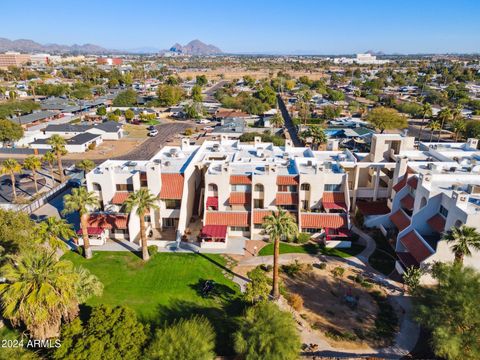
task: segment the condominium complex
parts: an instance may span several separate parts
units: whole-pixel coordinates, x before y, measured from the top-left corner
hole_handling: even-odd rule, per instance
[[[16,52],[8,52],[0,54],[0,69],[7,69],[12,66],[14,67],[18,67],[24,65],[29,62],[31,61],[31,55],[29,54],[23,54]]]
[[[351,223],[351,215],[357,212],[363,214],[365,226],[377,227],[394,242],[399,258],[397,269],[401,272],[408,266],[430,265],[433,261],[454,259],[452,253],[440,238],[440,234],[451,227],[463,224],[475,226],[477,213],[480,208],[480,166],[474,164],[480,157],[476,141],[471,139],[466,143],[438,144],[420,144],[417,150],[413,137],[406,137],[396,134],[377,134],[372,136],[372,144],[370,153],[355,153],[348,150],[336,151],[314,151],[307,147],[295,147],[287,140],[285,146],[275,146],[256,138],[253,144],[246,144],[224,137],[219,141],[206,141],[201,145],[191,145],[188,139],[183,139],[181,146],[166,146],[148,161],[129,161],[107,160],[86,175],[88,191],[96,191],[101,200],[101,208],[90,217],[91,233],[108,233],[107,237],[126,239],[137,243],[139,238],[139,219],[135,213],[126,214],[123,204],[129,193],[145,187],[158,198],[158,208],[145,215],[149,244],[168,247],[173,241],[202,249],[216,249],[220,252],[233,253],[242,252],[246,241],[265,238],[262,224],[265,216],[280,208],[287,210],[296,220],[300,231],[315,235],[348,233]],[[477,254],[466,262],[475,263]]]

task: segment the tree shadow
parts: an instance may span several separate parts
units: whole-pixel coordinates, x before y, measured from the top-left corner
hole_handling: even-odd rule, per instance
[[[207,299],[219,300],[224,301],[231,301],[236,295],[235,291],[229,287],[225,285],[220,283],[214,282],[212,288],[209,292],[204,291],[205,283],[212,280],[204,279],[199,279],[197,283],[188,285],[189,287],[196,291],[198,295]]]

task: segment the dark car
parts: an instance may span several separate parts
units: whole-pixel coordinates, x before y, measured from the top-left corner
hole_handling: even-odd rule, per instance
[[[152,131],[156,129],[155,126],[151,125],[147,127],[147,130]]]

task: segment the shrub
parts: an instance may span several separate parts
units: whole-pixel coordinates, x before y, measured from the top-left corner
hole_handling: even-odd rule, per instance
[[[306,243],[310,240],[311,236],[309,233],[299,233],[296,238],[295,241],[297,243],[302,244]]]
[[[272,271],[273,267],[272,265],[268,264],[261,264],[260,267],[263,271],[268,272]]]
[[[293,263],[284,265],[281,266],[281,271],[283,272],[290,277],[295,277],[301,270],[301,264],[297,261],[299,260],[295,260]]]
[[[321,262],[323,263],[318,264],[318,268],[322,270],[326,269],[327,265],[325,262]]]
[[[292,306],[296,311],[301,311],[303,308],[303,299],[299,294],[293,293],[287,297],[287,301],[291,307]]]
[[[336,341],[354,341],[358,338],[357,337],[354,333],[347,331],[342,332],[336,329],[331,328],[325,332],[325,336],[332,339]]]
[[[364,277],[360,274],[357,274],[354,279],[355,282],[359,284],[361,284],[365,281]]]
[[[88,145],[88,150],[94,150],[96,147],[96,143],[94,142]]]
[[[185,130],[185,136],[189,136],[193,135],[194,131],[194,129],[188,128]]]
[[[158,254],[158,247],[155,245],[152,245],[148,246],[148,252],[150,256],[152,256],[156,254],[157,252]]]
[[[343,267],[340,267],[338,266],[336,267],[331,271],[334,277],[343,277],[345,270]]]

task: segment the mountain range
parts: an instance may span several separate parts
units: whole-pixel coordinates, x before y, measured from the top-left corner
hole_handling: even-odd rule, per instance
[[[176,42],[168,51],[177,52],[186,55],[214,55],[224,53],[219,48],[215,46],[210,44],[206,44],[201,41],[197,39],[190,41],[187,45],[182,45]]]

